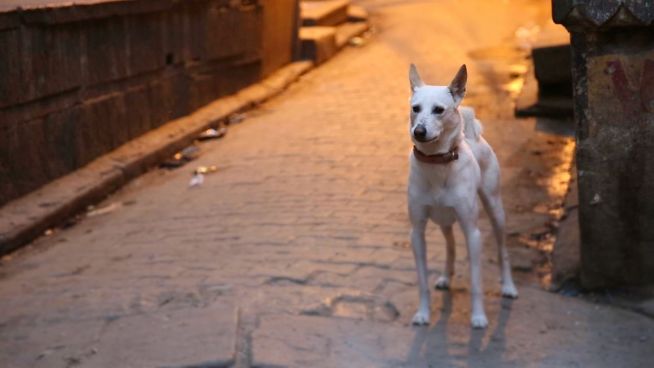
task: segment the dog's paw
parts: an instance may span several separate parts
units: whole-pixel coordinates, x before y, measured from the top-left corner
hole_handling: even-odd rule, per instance
[[[434,286],[435,289],[442,290],[448,290],[450,286],[450,281],[448,277],[444,276],[440,276],[437,280]]]
[[[471,324],[473,328],[478,329],[482,329],[487,327],[488,323],[486,316],[484,314],[480,314],[478,315],[473,315],[471,318]]]
[[[414,316],[412,320],[412,324],[418,326],[424,325],[428,325],[429,323],[429,312],[425,312],[419,310]]]
[[[501,291],[502,297],[506,298],[515,299],[518,297],[518,292],[514,284],[512,283],[502,284]]]

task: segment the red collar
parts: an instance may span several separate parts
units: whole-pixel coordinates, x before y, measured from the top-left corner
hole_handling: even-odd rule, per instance
[[[419,161],[424,163],[435,164],[446,164],[458,159],[459,157],[457,150],[459,150],[457,146],[453,147],[452,149],[445,153],[441,153],[432,155],[426,155],[419,151],[414,145],[413,151],[414,157]]]

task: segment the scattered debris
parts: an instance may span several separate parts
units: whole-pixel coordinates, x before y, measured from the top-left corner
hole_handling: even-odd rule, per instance
[[[350,39],[348,42],[350,46],[359,47],[361,47],[365,45],[367,41],[362,37],[358,37],[358,36]]]
[[[214,165],[210,166],[201,166],[197,167],[195,171],[193,172],[192,177],[189,183],[189,187],[196,187],[202,185],[204,182],[204,176],[207,174],[213,173],[217,171],[217,166]]]
[[[182,158],[188,161],[195,160],[198,156],[199,158],[200,151],[199,147],[192,145],[185,148],[181,151],[180,152]]]
[[[209,166],[200,166],[195,169],[194,174],[208,174],[213,173],[217,171],[217,166],[213,165]]]
[[[242,113],[235,113],[228,117],[227,121],[229,125],[233,124],[237,124],[241,122],[246,118],[246,114]]]
[[[222,126],[217,129],[211,128],[210,128],[201,133],[198,137],[198,140],[202,141],[221,138],[226,135],[227,131],[227,127]]]
[[[200,173],[194,173],[190,181],[189,182],[189,187],[197,187],[203,184],[204,182],[204,175]]]
[[[200,153],[199,147],[191,145],[178,152],[173,155],[173,157],[163,162],[160,166],[164,168],[174,169],[180,167],[189,162],[199,157]]]
[[[93,217],[110,213],[122,207],[123,206],[122,202],[115,202],[100,208],[96,208],[93,206],[89,206],[88,208],[87,217]]]

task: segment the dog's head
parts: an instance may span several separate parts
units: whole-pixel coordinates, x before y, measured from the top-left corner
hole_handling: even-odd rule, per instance
[[[467,71],[466,66],[462,65],[449,86],[435,86],[427,85],[422,81],[414,64],[411,64],[409,73],[412,95],[410,101],[411,106],[410,121],[410,135],[415,144],[437,142],[441,136],[456,129],[460,129],[461,119],[458,118],[458,107],[464,97],[467,79]]]

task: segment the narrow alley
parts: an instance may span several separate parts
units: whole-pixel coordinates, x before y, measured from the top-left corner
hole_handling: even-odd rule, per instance
[[[245,113],[224,138],[200,143],[200,158],[176,170],[152,169],[95,207],[113,209],[84,217],[68,228],[55,230],[27,247],[3,258],[0,272],[0,367],[220,367],[228,365],[240,338],[257,367],[648,367],[654,359],[654,320],[634,312],[547,291],[547,257],[552,245],[529,238],[552,220],[566,193],[575,139],[538,129],[536,118],[516,119],[513,115],[515,94],[529,65],[523,45],[534,31],[551,18],[550,7],[537,0],[441,1],[357,0],[371,15],[372,34],[302,77],[281,95]],[[471,330],[468,266],[464,240],[458,228],[456,273],[451,292],[432,291],[432,324],[418,328],[410,325],[418,300],[414,262],[409,244],[406,193],[410,139],[408,134],[409,94],[408,67],[413,61],[427,83],[447,85],[461,64],[467,64],[470,77],[464,104],[473,106],[484,125],[484,135],[500,158],[511,257],[520,298],[512,301],[500,298],[495,246],[487,217],[480,220],[484,241],[484,288],[489,327],[484,330]],[[429,225],[427,235],[430,284],[444,270],[445,244],[437,227]],[[195,166],[217,166],[200,186],[189,188],[188,183]]]

